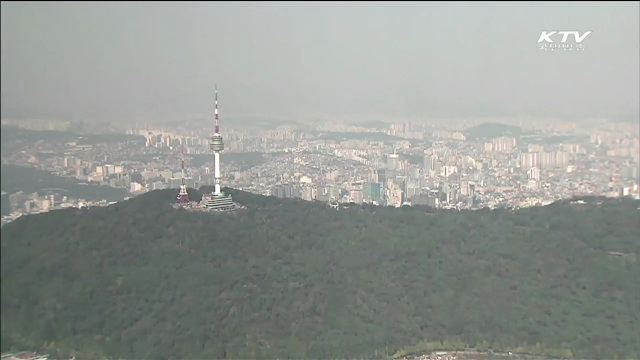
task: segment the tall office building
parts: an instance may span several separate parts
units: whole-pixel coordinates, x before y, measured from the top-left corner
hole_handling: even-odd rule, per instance
[[[395,154],[391,154],[387,155],[387,169],[390,170],[399,170],[400,166],[399,155],[394,153]]]
[[[525,153],[520,153],[519,156],[519,164],[522,170],[525,171],[529,171],[531,168],[540,166],[539,165],[540,153],[536,152],[529,152]]]
[[[365,183],[363,186],[363,197],[365,201],[372,202],[377,202],[379,203],[381,199],[381,184],[379,183]]]

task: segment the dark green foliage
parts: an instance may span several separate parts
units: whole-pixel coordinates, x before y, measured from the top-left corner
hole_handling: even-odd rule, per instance
[[[115,188],[108,186],[97,185],[96,183],[82,185],[79,181],[74,178],[68,178],[55,175],[49,172],[32,168],[6,164],[2,164],[0,170],[2,192],[12,193],[21,190],[27,194],[38,192],[42,194],[46,194],[46,189],[54,189],[63,195],[90,200],[99,200],[118,201],[124,199],[127,193],[126,189]]]
[[[249,209],[225,214],[196,213],[170,208],[176,194],[174,189],[155,191],[106,208],[71,209],[20,218],[1,229],[2,349],[55,342],[57,349],[135,359],[178,358],[329,358],[380,357],[410,344],[442,341],[470,346],[501,348],[521,346],[571,349],[575,357],[640,358],[640,295],[638,201],[624,200],[579,205],[566,202],[523,210],[437,211],[423,207],[395,209],[359,205],[338,211],[320,203],[278,199],[224,189]],[[200,193],[190,188],[190,196],[197,198]],[[609,250],[628,255],[610,256]]]
[[[8,194],[2,194],[0,198],[0,202],[1,210],[0,214],[3,215],[7,215],[12,212],[11,211],[11,206],[9,196]]]

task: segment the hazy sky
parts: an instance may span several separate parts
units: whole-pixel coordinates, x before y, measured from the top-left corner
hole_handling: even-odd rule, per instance
[[[67,118],[72,120],[177,119],[188,114],[212,114],[214,82],[219,84],[221,115],[256,114],[271,116],[334,114],[409,116],[478,116],[512,114],[572,114],[590,116],[613,116],[639,114],[639,2],[505,3],[381,3],[298,2],[231,3],[213,2],[140,3],[1,2],[1,117]],[[585,52],[544,52],[536,47],[542,30],[593,31],[584,41]]]

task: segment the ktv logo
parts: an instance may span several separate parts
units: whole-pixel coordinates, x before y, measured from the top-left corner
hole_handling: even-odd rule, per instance
[[[538,49],[546,51],[583,51],[587,48],[582,43],[593,31],[587,31],[582,34],[578,31],[542,31],[538,40]],[[573,42],[568,42],[570,35],[573,35]]]

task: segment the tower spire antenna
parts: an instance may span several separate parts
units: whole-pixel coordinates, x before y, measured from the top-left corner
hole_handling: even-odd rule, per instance
[[[217,84],[214,85],[215,93],[215,133],[219,134],[219,118],[218,103],[218,99]]]
[[[179,204],[186,204],[190,202],[186,186],[185,178],[184,161],[184,139],[181,145],[181,183],[179,193],[177,199]]]

